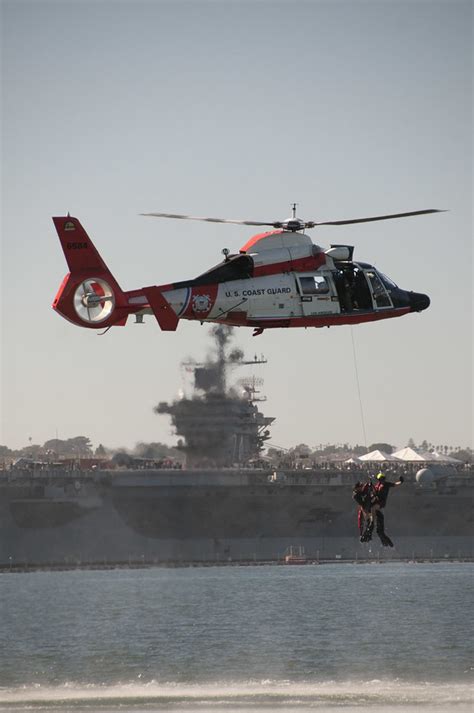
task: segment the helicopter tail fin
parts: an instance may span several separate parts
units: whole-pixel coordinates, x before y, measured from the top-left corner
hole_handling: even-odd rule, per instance
[[[130,312],[125,295],[78,219],[69,216],[63,217],[54,217],[53,220],[70,272],[64,279],[54,300],[52,307],[64,317],[76,325],[96,329],[115,325],[120,326],[124,325]]]

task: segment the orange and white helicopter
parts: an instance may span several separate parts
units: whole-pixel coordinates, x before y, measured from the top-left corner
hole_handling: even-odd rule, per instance
[[[181,319],[223,323],[228,325],[253,327],[255,335],[261,334],[264,329],[290,327],[325,327],[366,322],[396,317],[427,309],[431,301],[427,295],[401,289],[392,281],[370,264],[353,260],[353,246],[337,244],[325,249],[313,244],[305,230],[323,225],[338,226],[443,212],[433,209],[355,219],[319,222],[299,220],[296,216],[296,204],[292,204],[292,217],[283,221],[266,222],[199,217],[160,213],[142,214],[147,216],[273,227],[271,231],[258,234],[249,239],[236,255],[223,249],[224,261],[195,278],[162,285],[145,287],[129,291],[122,290],[78,220],[70,216],[53,218],[70,272],[64,279],[53,302],[53,308],[72,323],[86,328],[99,329],[125,325],[132,313],[140,324],[145,314],[154,314],[162,330],[174,331]]]

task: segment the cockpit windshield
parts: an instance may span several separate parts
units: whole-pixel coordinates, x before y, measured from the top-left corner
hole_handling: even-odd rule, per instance
[[[378,270],[378,274],[382,281],[385,286],[389,291],[397,287],[396,283],[395,283],[388,277],[384,274],[379,271]]]

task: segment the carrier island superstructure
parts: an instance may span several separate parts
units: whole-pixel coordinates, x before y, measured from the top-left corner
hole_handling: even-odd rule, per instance
[[[170,414],[175,433],[182,438],[181,447],[186,456],[186,467],[192,469],[207,467],[216,468],[225,468],[248,465],[259,457],[269,436],[268,428],[275,419],[262,415],[256,404],[263,400],[259,395],[258,387],[262,381],[254,376],[239,379],[237,386],[228,387],[229,371],[239,366],[253,366],[266,363],[264,357],[255,355],[252,360],[246,359],[240,349],[231,349],[232,328],[220,325],[212,328],[215,344],[215,352],[202,363],[191,361],[184,362],[182,366],[193,373],[194,390],[192,398],[183,397],[171,403],[160,402],[155,410],[159,414]]]
[[[261,413],[260,379],[252,375],[229,387],[235,368],[266,363],[263,357],[245,358],[241,351],[231,348],[229,327],[214,327],[215,351],[202,364],[190,361],[184,365],[194,380],[193,392],[170,403],[158,403],[156,412],[170,417],[186,461],[184,467],[144,467],[143,462],[113,469],[103,467],[87,470],[43,466],[38,470],[7,469],[0,472],[0,564],[3,568],[28,566],[125,565],[148,563],[205,563],[281,561],[289,548],[304,549],[308,560],[371,560],[401,558],[472,558],[474,476],[471,470],[439,469],[435,474],[407,472],[404,485],[391,495],[386,515],[387,530],[395,542],[393,551],[382,548],[376,537],[370,545],[359,543],[352,485],[367,475],[357,467],[269,468],[260,457],[274,419]]]

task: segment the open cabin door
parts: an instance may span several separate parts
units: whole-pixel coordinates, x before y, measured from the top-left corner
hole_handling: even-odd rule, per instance
[[[368,265],[362,266],[351,263],[336,263],[336,269],[333,273],[334,281],[342,312],[348,313],[361,311],[365,312],[386,309],[393,307],[390,297],[376,269]]]
[[[297,285],[300,296],[303,316],[316,316],[324,314],[335,314],[340,312],[338,296],[331,276],[328,272],[324,274],[302,274],[296,276]]]

